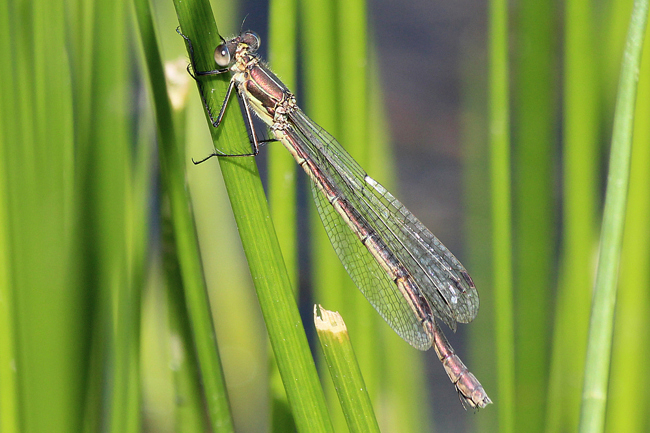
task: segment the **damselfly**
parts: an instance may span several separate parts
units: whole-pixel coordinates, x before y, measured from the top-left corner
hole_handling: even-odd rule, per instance
[[[310,178],[314,200],[327,233],[336,252],[353,281],[378,312],[401,337],[417,349],[426,350],[433,346],[449,377],[454,384],[465,407],[482,408],[491,402],[480,383],[457,356],[436,322],[436,316],[455,331],[457,322],[468,323],[475,318],[479,305],[478,293],[467,271],[449,250],[412,214],[380,184],[370,177],[333,137],[306,116],[296,104],[296,98],[262,61],[257,51],[261,39],[253,32],[247,31],[222,43],[215,49],[214,58],[219,70],[195,71],[191,40],[179,31],[187,43],[192,65],[187,69],[199,83],[205,108],[214,127],[220,125],[233,88],[241,101],[247,122],[252,134],[253,152],[246,155],[257,155],[260,143],[253,127],[251,111],[269,126],[274,137],[286,147]],[[200,77],[232,72],[230,83],[220,111],[215,120],[203,94]],[[245,156],[217,153],[208,156]]]

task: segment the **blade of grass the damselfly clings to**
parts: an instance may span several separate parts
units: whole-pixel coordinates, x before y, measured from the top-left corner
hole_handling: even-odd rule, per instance
[[[0,180],[0,381],[3,385],[0,389],[0,431],[21,431],[18,375],[15,370],[17,353],[17,344],[15,298],[15,287],[11,273],[12,265],[12,250],[10,242],[10,213],[11,209],[9,199],[10,185],[8,176],[9,170],[9,143],[19,143],[16,125],[19,120],[15,109],[16,97],[14,86],[14,62],[1,62],[0,67],[0,170],[3,174]],[[0,57],[7,59],[12,58],[9,2],[3,2],[0,6]]]
[[[582,0],[570,0],[565,4],[564,63],[565,67],[563,109],[564,122],[563,133],[563,235],[559,282],[553,331],[553,340],[546,413],[546,432],[553,432],[561,430],[576,431],[578,423],[580,399],[593,280],[596,217],[598,190],[597,173],[599,165],[598,145],[600,132],[598,118],[599,108],[597,68],[598,61],[593,23],[595,14],[589,2]]]
[[[517,40],[521,45],[515,57],[516,84],[513,91],[515,103],[513,123],[514,141],[513,167],[514,239],[514,287],[516,291],[517,306],[515,312],[515,346],[516,408],[515,431],[542,432],[550,353],[550,311],[556,246],[554,194],[555,179],[553,175],[556,123],[557,78],[555,60],[557,56],[555,22],[557,16],[555,3],[527,0],[519,4],[517,16]]]
[[[582,404],[581,409],[579,431],[583,433],[590,432],[601,432],[604,428],[611,350],[618,272],[624,225],[629,174],[635,102],[641,55],[648,15],[649,0],[636,0],[633,7],[622,65],[616,104],[605,203],[601,233],[601,242],[589,331]]]
[[[294,292],[298,294],[299,287],[297,201],[297,166],[291,154],[279,143],[271,143],[267,150],[268,186],[269,203],[272,217],[284,260]],[[297,92],[297,27],[298,21],[297,0],[274,0],[269,3],[269,17],[268,60],[272,69],[287,87]],[[288,410],[288,402],[277,367],[271,357],[270,377],[272,421],[273,431],[290,431],[295,429],[295,424]]]
[[[650,166],[650,124],[645,121],[636,121],[634,126],[628,203],[623,240],[619,278],[620,291],[618,297],[613,342],[611,376],[609,387],[610,397],[607,405],[606,430],[610,432],[641,432],[647,429],[648,424],[647,407],[635,392],[629,392],[634,389],[645,389],[650,383],[648,375],[648,362],[650,355],[647,344],[650,326],[650,297],[647,289],[650,285],[650,231],[647,223],[650,219]],[[650,27],[647,25],[640,69],[635,115],[636,119],[650,119]]]
[[[213,320],[220,349],[220,355],[226,382],[238,384],[228,388],[228,398],[236,430],[257,432],[268,428],[268,393],[259,391],[267,386],[268,376],[267,340],[263,320],[224,185],[221,173],[216,162],[194,165],[191,159],[199,160],[214,150],[210,136],[210,128],[206,128],[204,110],[193,80],[186,72],[187,59],[183,40],[173,29],[178,25],[173,3],[168,3],[176,25],[169,21],[165,35],[175,38],[167,45],[175,49],[165,56],[183,64],[179,76],[192,82],[186,109],[187,116],[177,123],[177,137],[184,137],[186,173],[203,266],[203,271],[208,288]],[[241,19],[234,16],[233,7],[229,2],[212,2],[218,12],[221,28],[230,28],[226,34],[232,34],[241,30]]]
[[[489,25],[490,89],[489,100],[490,122],[492,226],[493,246],[493,284],[495,296],[495,322],[497,359],[498,396],[496,400],[499,412],[499,430],[508,433],[514,431],[514,406],[515,402],[513,305],[512,292],[512,239],[511,209],[510,142],[509,132],[510,124],[509,95],[507,2],[503,0],[491,0],[489,8]]]
[[[218,351],[205,283],[190,201],[185,184],[185,155],[178,143],[161,60],[156,38],[149,2],[145,0],[139,0],[135,2],[136,15],[147,66],[148,76],[157,123],[162,186],[168,198],[178,262],[182,279],[188,314],[199,365],[211,427],[218,431],[234,431],[222,369]]]
[[[480,313],[468,330],[470,346],[470,360],[472,372],[479,378],[485,389],[492,390],[498,389],[495,373],[496,368],[494,319],[494,296],[492,287],[490,246],[491,242],[489,175],[489,166],[485,162],[489,160],[489,149],[487,141],[487,92],[486,59],[476,42],[482,39],[477,33],[470,33],[462,40],[461,53],[461,105],[462,109],[461,132],[463,175],[463,189],[462,194],[465,219],[464,224],[465,234],[464,239],[466,263],[474,281],[480,292]],[[472,418],[476,431],[492,432],[497,430],[497,410],[482,411],[481,416]]]
[[[337,60],[340,51],[336,33],[335,3],[316,0],[306,0],[301,2],[301,53],[304,95],[300,97],[299,101],[308,116],[336,138],[340,135],[338,109],[337,77],[339,73]],[[323,227],[322,222],[311,199],[309,199],[310,240],[312,271],[312,282],[314,290],[314,298],[317,302],[331,306],[345,313],[344,309],[347,297],[357,295],[347,293],[345,282],[349,277],[339,260]],[[325,381],[323,385],[325,389],[336,431],[344,431],[347,427],[334,389],[330,381]],[[326,375],[324,361],[319,363],[322,374]]]
[[[179,124],[184,124],[185,157],[186,173],[198,237],[205,278],[207,282],[213,320],[220,349],[222,367],[228,383],[238,384],[228,388],[228,397],[236,431],[253,432],[268,429],[268,394],[259,390],[266,390],[268,371],[267,340],[264,326],[248,268],[219,168],[216,160],[196,166],[192,162],[192,158],[198,160],[213,151],[210,129],[206,128],[204,108],[193,82],[185,69],[188,57],[184,55],[182,72],[191,82],[191,89],[187,103],[186,116]],[[240,19],[232,19],[239,24],[234,26],[239,31]],[[246,146],[247,141],[241,144],[241,149]]]
[[[432,422],[430,418],[430,411],[421,409],[429,406],[426,383],[421,378],[426,376],[423,354],[404,342],[389,326],[384,326],[380,317],[374,313],[375,319],[379,322],[378,330],[381,334],[380,356],[382,373],[382,390],[374,405],[380,426],[385,431],[414,432],[431,430]],[[368,129],[369,140],[374,150],[368,154],[367,170],[390,191],[394,191],[396,187],[393,152],[390,140],[389,126],[385,109],[383,92],[381,87],[379,62],[375,43],[371,42],[369,49],[369,99],[368,124],[373,126]],[[411,401],[418,401],[419,405],[414,405]]]
[[[348,428],[350,433],[363,432],[380,432],[379,428],[362,374],[343,319],[339,313],[323,309],[320,305],[314,305],[314,322],[322,350],[343,411],[345,416]]]
[[[278,244],[268,212],[268,208],[254,158],[250,157],[218,159],[228,192],[242,242],[276,359],[298,429],[307,432],[333,431],[316,371]],[[197,70],[214,69],[214,62],[210,60],[214,47],[220,43],[209,5],[201,0],[191,3],[176,1],[175,5],[182,30],[193,42]],[[239,106],[231,100],[219,131],[209,126],[214,138],[221,138],[216,145],[221,151],[231,153],[241,152],[242,143],[249,143],[240,113],[236,116]],[[208,89],[212,86],[219,88],[218,92],[204,91],[206,98],[213,112],[217,112],[228,83],[228,77],[202,79],[202,89]]]

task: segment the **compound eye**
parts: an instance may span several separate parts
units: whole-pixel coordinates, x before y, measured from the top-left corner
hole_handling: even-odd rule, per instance
[[[214,58],[217,65],[222,67],[226,67],[230,64],[231,58],[230,52],[226,44],[222,43],[215,49]]]

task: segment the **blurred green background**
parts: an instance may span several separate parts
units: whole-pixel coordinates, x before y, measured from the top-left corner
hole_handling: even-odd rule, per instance
[[[401,340],[373,310],[346,275],[323,232],[305,178],[279,143],[266,144],[258,158],[284,259],[317,364],[335,431],[347,430],[312,328],[311,308],[315,302],[344,315],[382,432],[481,431],[571,432],[577,430],[616,92],[632,1],[516,2],[508,11],[501,49],[509,54],[505,100],[509,102],[510,157],[501,161],[511,173],[491,171],[490,78],[495,74],[489,48],[501,40],[490,20],[497,12],[496,4],[473,1],[339,2],[308,1],[211,3],[221,35],[229,36],[247,27],[261,34],[263,55],[272,69],[295,92],[304,111],[339,140],[372,176],[390,189],[468,268],[479,290],[482,305],[477,320],[447,337],[495,403],[476,413],[464,411],[434,352],[420,353]],[[193,166],[213,149],[196,87],[186,73],[187,58],[172,1],[72,0],[7,0],[0,9],[0,197],[0,432],[216,431],[217,399],[230,409],[236,432],[291,431],[292,423],[237,230],[216,160]],[[650,60],[647,43],[640,71],[629,192],[611,359],[606,431],[643,432],[650,428],[643,392],[648,386],[650,288]],[[164,62],[171,108],[161,101],[154,76],[156,60]],[[502,240],[492,236],[500,222],[511,237],[505,269],[494,255]],[[495,206],[494,187],[500,174],[510,190],[507,206]],[[196,322],[196,312],[208,297],[211,314]],[[217,393],[222,369],[228,392]],[[214,328],[218,350],[209,343]],[[497,322],[506,324],[497,338]],[[505,372],[502,359],[513,361]]]

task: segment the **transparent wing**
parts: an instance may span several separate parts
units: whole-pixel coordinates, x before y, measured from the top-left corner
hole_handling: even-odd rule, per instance
[[[415,347],[421,350],[425,350],[432,346],[432,341],[425,331],[419,319],[413,312],[405,299],[398,290],[395,283],[378,263],[356,236],[347,226],[343,219],[330,204],[316,185],[312,182],[312,193],[320,217],[333,247],[351,278],[367,299],[398,335]]]
[[[422,294],[427,298],[436,315],[455,331],[457,322],[466,323],[474,319],[479,307],[478,293],[467,271],[453,255],[431,232],[379,183],[370,178],[333,137],[313,122],[298,108],[288,115],[299,139],[304,146],[304,152],[319,165],[332,184],[337,186],[341,195],[363,216],[373,230],[380,235],[393,255],[397,258],[412,276]],[[343,220],[337,226],[329,227],[325,221],[334,219],[327,214],[337,213],[326,201],[319,206],[319,211],[331,240],[345,236],[334,232],[343,231],[334,227],[344,226]],[[374,279],[350,273],[355,283],[368,299],[377,298],[375,292],[380,290],[374,284]],[[367,262],[373,262],[375,267],[365,264],[375,273],[384,271],[374,261],[373,257],[366,251]],[[350,254],[339,250],[337,252],[344,265],[351,260]],[[395,325],[379,307],[373,303],[380,313],[396,331],[399,325]],[[351,232],[349,242],[356,241],[359,250],[366,250]],[[387,275],[396,298],[402,296]],[[370,273],[359,269],[356,274]],[[405,310],[400,314],[410,314]],[[356,250],[355,255],[362,255]],[[398,331],[405,339],[410,340]],[[404,322],[408,319],[398,319]]]

